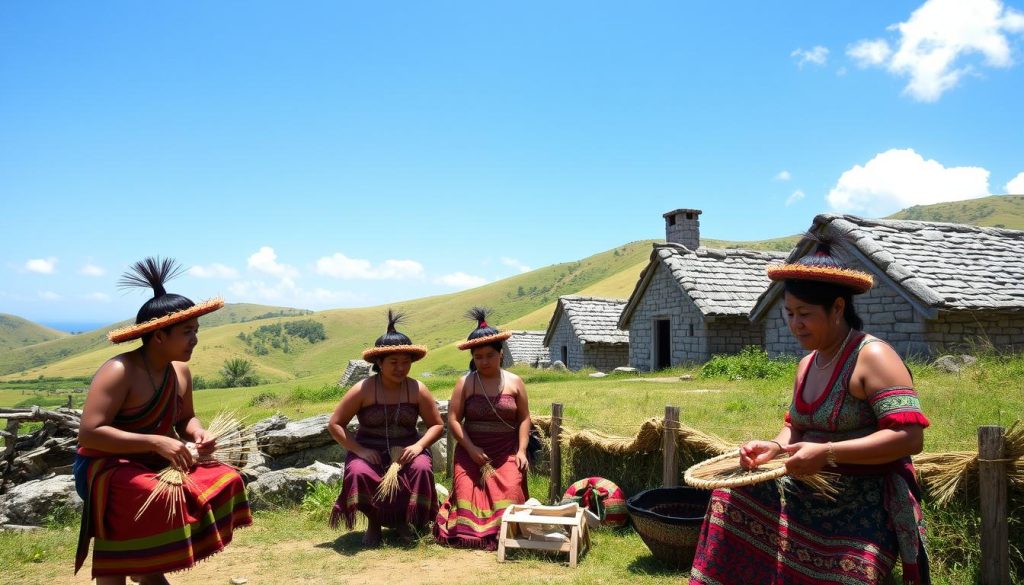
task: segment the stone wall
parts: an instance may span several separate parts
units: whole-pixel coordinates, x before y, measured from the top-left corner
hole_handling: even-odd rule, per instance
[[[928,320],[894,289],[883,283],[879,283],[866,294],[854,296],[854,306],[864,322],[864,331],[889,342],[903,358],[914,356],[933,357],[952,351],[968,351],[974,346],[983,345],[979,340],[988,340],[998,350],[1020,350],[1024,345],[1024,314],[985,312],[956,313],[940,312],[936,319]],[[765,347],[770,355],[802,355],[806,353],[789,332],[784,313],[783,299],[781,294],[767,311],[764,318]],[[864,269],[862,264],[851,262],[854,268]]]
[[[578,370],[584,367],[584,360],[583,347],[578,336],[574,332],[568,318],[563,312],[560,316],[548,346],[550,362],[563,361],[565,366],[571,370]],[[562,353],[562,347],[567,347],[567,357],[563,360]]]
[[[762,347],[764,338],[762,328],[760,324],[751,323],[746,316],[731,316],[725,317],[717,316],[712,320],[708,320],[707,325],[709,336],[709,355],[720,354],[737,354],[745,347],[750,346]]]
[[[587,343],[582,346],[584,367],[589,366],[603,372],[608,372],[617,367],[627,366],[629,362],[629,346],[626,344]]]
[[[689,212],[684,211],[665,218],[666,226],[666,241],[670,243],[677,243],[686,247],[691,250],[695,250],[699,247],[700,233],[699,211],[693,210]],[[687,219],[688,212],[691,216],[691,219]]]
[[[703,316],[688,296],[684,294],[670,272],[661,264],[657,264],[654,274],[630,320],[629,327],[630,342],[629,347],[629,365],[640,370],[649,371],[654,369],[656,352],[654,335],[657,320],[668,319],[670,323],[671,365],[705,361],[708,356],[708,347]]]

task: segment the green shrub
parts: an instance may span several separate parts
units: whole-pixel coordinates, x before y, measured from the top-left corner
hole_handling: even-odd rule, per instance
[[[731,355],[715,355],[701,367],[699,374],[701,378],[713,378],[734,380],[741,379],[769,379],[792,378],[795,374],[796,360],[788,358],[771,359],[762,348],[755,346],[746,346],[739,354]]]
[[[320,523],[325,523],[329,520],[333,507],[341,488],[341,483],[335,483],[327,484],[319,482],[309,482],[308,489],[301,503],[301,511],[311,520]]]
[[[254,364],[246,359],[240,358],[232,358],[225,361],[220,372],[223,377],[223,384],[225,388],[255,386],[259,384],[259,380],[255,373]]]
[[[247,402],[249,407],[266,407],[277,406],[281,402],[277,395],[272,392],[261,392],[249,398],[251,399]]]

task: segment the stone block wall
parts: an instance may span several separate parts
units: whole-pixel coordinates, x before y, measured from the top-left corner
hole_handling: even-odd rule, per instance
[[[568,347],[568,356],[564,363],[569,370],[578,370],[584,367],[584,354],[582,345],[579,338],[572,329],[569,319],[563,313],[560,317],[551,338],[549,346],[549,358],[551,363],[562,360],[562,346]]]
[[[764,339],[762,327],[760,323],[751,323],[746,316],[735,316],[723,317],[719,316],[707,322],[709,344],[709,355],[720,354],[732,354],[739,353],[743,348],[751,345],[761,347]]]
[[[708,345],[703,316],[686,294],[682,291],[672,275],[661,263],[655,269],[655,273],[629,323],[629,365],[640,370],[651,371],[655,365],[655,335],[656,321],[667,318],[670,322],[671,365],[705,361],[708,356]],[[689,334],[692,325],[693,335]]]
[[[1024,314],[1018,313],[942,312],[937,320],[926,322],[924,338],[932,354],[969,352],[991,344],[996,350],[1020,352],[1024,350]]]
[[[625,344],[588,343],[582,345],[584,366],[589,366],[603,372],[608,372],[617,367],[629,365],[629,346]]]
[[[699,211],[681,212],[669,217],[665,217],[666,225],[666,241],[670,243],[677,243],[687,247],[689,250],[696,250],[699,245],[700,235]],[[687,213],[691,214],[691,219],[687,219]]]

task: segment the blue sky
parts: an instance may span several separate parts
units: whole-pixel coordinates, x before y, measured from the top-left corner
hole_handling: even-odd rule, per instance
[[[574,260],[633,240],[663,237],[662,212],[681,207],[701,208],[703,236],[734,240],[771,238],[803,231],[817,212],[834,211],[881,217],[908,205],[1024,191],[1024,111],[1013,96],[1024,95],[1024,1],[919,0],[914,2],[754,2],[533,3],[163,2],[4,2],[0,13],[0,311],[42,321],[107,322],[132,316],[145,296],[116,290],[117,274],[144,255],[174,256],[193,271],[168,287],[196,300],[220,293],[230,302],[255,302],[317,309],[377,304],[457,290],[557,262]]]

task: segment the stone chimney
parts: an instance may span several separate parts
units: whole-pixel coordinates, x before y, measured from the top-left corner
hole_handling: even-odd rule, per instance
[[[666,242],[680,244],[691,250],[696,250],[699,246],[700,240],[699,217],[702,211],[697,209],[678,209],[662,214],[666,222]]]

